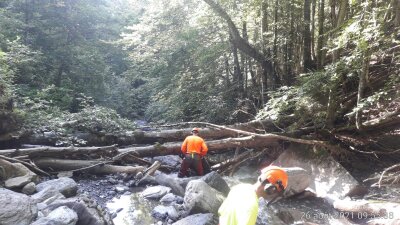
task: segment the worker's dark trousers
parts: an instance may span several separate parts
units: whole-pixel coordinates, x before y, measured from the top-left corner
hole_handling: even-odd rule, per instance
[[[197,154],[186,154],[182,162],[179,173],[178,172],[178,177],[184,177],[188,176],[188,169],[190,168],[196,172],[198,176],[202,176],[204,174],[203,169],[202,161],[200,156]]]

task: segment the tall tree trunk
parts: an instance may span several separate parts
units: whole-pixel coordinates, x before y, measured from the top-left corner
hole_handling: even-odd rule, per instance
[[[331,10],[330,15],[332,27],[335,28],[337,23],[336,24],[337,19],[336,14],[336,0],[330,0],[330,8]]]
[[[340,27],[342,25],[345,20],[347,13],[348,15],[348,10],[349,6],[348,4],[348,0],[340,0],[340,4],[339,9],[337,20],[337,27]]]
[[[265,54],[267,53],[266,44],[266,34],[268,31],[268,0],[264,0],[262,3],[261,14],[262,14],[261,25],[261,30],[262,38],[261,40],[263,49],[263,53]]]
[[[245,98],[247,95],[247,65],[246,60],[247,62],[247,57],[243,54],[241,54],[241,63],[242,71],[239,82],[242,91],[242,95],[241,98]],[[247,26],[247,22],[245,21],[243,21],[242,26],[243,32],[242,30],[243,36],[243,38],[247,41],[248,41]]]
[[[324,8],[325,2],[324,0],[320,0],[319,3],[319,8],[318,13],[319,11],[318,20],[318,31],[317,50],[317,69],[322,69],[322,68],[324,64],[324,55],[325,53],[322,48],[323,48],[324,38],[324,14]]]
[[[274,29],[273,46],[273,57],[274,67],[276,67],[277,61],[277,52],[278,46],[277,48],[278,31],[278,25],[277,27],[278,19],[278,0],[275,0],[274,9]]]
[[[242,93],[241,78],[241,70],[239,61],[238,52],[237,48],[234,42],[231,42],[232,55],[233,55],[234,66],[233,83],[237,91],[235,93],[239,94],[238,95],[237,97],[241,97]]]
[[[310,8],[311,0],[304,0],[304,19],[303,44],[303,64],[304,72],[308,72],[308,71],[312,70],[311,48],[311,43],[310,24]]]
[[[281,79],[281,77],[279,73],[280,69],[279,70],[279,66],[278,47],[278,9],[279,7],[278,0],[275,0],[274,19],[274,35],[273,54],[273,68],[275,75]]]
[[[294,29],[294,13],[293,0],[290,0],[289,4],[290,18],[290,29],[289,36],[288,55],[288,60],[289,64],[288,67],[287,84],[290,85],[293,83],[293,68],[292,68],[294,65],[293,60],[295,59],[293,58],[294,52],[294,46],[295,40]]]
[[[395,15],[395,26],[400,26],[400,0],[394,0],[393,5],[393,7]]]
[[[327,114],[327,119],[326,124],[329,128],[333,127],[336,116],[337,106],[338,108],[337,100],[338,90],[341,83],[344,79],[344,75],[342,74],[341,74],[339,79],[329,92],[329,100]],[[339,13],[337,19],[336,21],[335,19],[336,27],[337,28],[338,28],[344,23],[348,10],[348,4],[347,0],[340,0]],[[338,49],[333,51],[332,57],[333,62],[336,62],[340,54],[340,49]],[[333,1],[330,3],[334,2],[334,0],[330,0]]]
[[[315,50],[315,23],[316,5],[316,0],[312,0],[312,4],[311,19],[311,52],[312,58],[314,61],[316,57]]]
[[[359,74],[359,81],[357,99],[357,107],[360,107],[361,103],[361,101],[364,97],[364,92],[366,85],[367,78],[369,71],[369,64],[370,58],[369,53],[367,50],[365,54],[363,54],[363,68],[361,72]],[[356,126],[358,130],[362,130],[363,126],[362,125],[362,119],[361,121],[362,115],[362,109],[358,109],[356,113]]]
[[[230,17],[222,7],[213,0],[204,0],[216,13],[226,21],[232,36],[232,41],[236,44],[237,48],[250,57],[254,58],[258,62],[260,63],[263,70],[264,75],[271,74],[271,85],[275,86],[275,84],[280,82],[278,77],[276,77],[276,74],[271,70],[272,64],[271,60],[266,58],[258,49],[251,45],[244,39],[241,36],[236,26]]]
[[[228,57],[224,54],[225,67],[225,71],[226,75],[225,80],[227,87],[230,87],[231,86],[230,77],[229,61]]]
[[[268,9],[269,5],[268,4],[268,0],[264,0],[262,3],[261,13],[262,15],[261,24],[262,32],[262,47],[263,45],[262,51],[264,56],[268,56],[269,54],[269,48],[266,47],[267,43],[268,22]],[[268,72],[264,69],[261,79],[260,91],[261,99],[261,103],[263,106],[265,102],[264,99],[264,94],[268,84]],[[263,69],[266,66],[262,66]]]

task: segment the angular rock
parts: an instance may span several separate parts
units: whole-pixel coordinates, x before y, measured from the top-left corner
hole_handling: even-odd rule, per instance
[[[21,188],[27,184],[31,182],[37,182],[38,176],[23,165],[19,163],[11,163],[7,161],[0,159],[0,172],[0,180],[5,180],[5,187],[10,189],[15,188]]]
[[[214,171],[212,171],[201,178],[201,180],[202,180],[208,184],[211,187],[224,194],[224,196],[227,196],[230,190],[230,189],[228,185],[224,179],[216,172]]]
[[[171,219],[175,221],[175,220],[179,218],[179,214],[175,207],[173,206],[168,206],[158,205],[153,209],[151,213],[154,218],[161,220],[166,220]]]
[[[218,223],[218,218],[211,213],[208,213],[204,214],[197,214],[191,215],[180,220],[172,224],[173,225],[217,225]]]
[[[219,208],[225,198],[224,198],[223,194],[212,188],[208,184],[201,180],[193,180],[188,183],[185,194],[184,201],[184,205],[186,209],[189,214],[204,213],[212,213],[217,214]]]
[[[179,204],[183,203],[183,198],[179,196],[173,194],[173,193],[169,193],[167,194],[160,199],[160,202],[165,205],[170,205],[174,202],[178,203]]]
[[[144,198],[151,199],[157,199],[157,200],[161,198],[165,195],[171,191],[171,188],[163,186],[152,186],[154,187],[150,187],[144,190],[141,194]]]
[[[65,206],[75,211],[78,216],[78,220],[76,224],[77,225],[106,225],[107,223],[105,218],[99,212],[96,203],[92,205],[86,202],[82,199],[78,198],[74,197],[76,198],[70,198],[62,200],[57,200],[52,203],[46,208],[44,214],[48,214],[53,210],[61,206]]]
[[[52,186],[49,186],[47,187],[35,194],[30,197],[37,203],[42,203],[49,204],[58,199],[65,199],[65,196],[60,193],[56,188]]]
[[[185,193],[185,189],[184,188],[179,182],[180,179],[171,176],[160,172],[156,172],[155,179],[158,183],[160,185],[170,187],[172,192],[178,195],[183,197]]]
[[[343,197],[354,188],[358,187],[358,182],[352,177],[346,169],[345,169],[337,162],[323,149],[317,149],[320,153],[317,160],[312,148],[307,146],[296,144],[295,146],[291,146],[284,152],[273,163],[273,165],[285,167],[300,167],[310,172],[312,181],[309,187],[316,193],[318,197],[324,197],[331,195]]]
[[[17,193],[0,187],[0,225],[27,225],[31,223],[35,219],[37,215],[37,209],[36,205],[31,198],[23,194]]]
[[[36,184],[32,182],[29,183],[23,187],[22,192],[23,193],[29,195],[30,195],[36,192]]]
[[[62,206],[58,208],[49,213],[48,217],[43,217],[33,223],[32,225],[74,225],[78,222],[78,217],[77,213],[73,210],[65,206]]]
[[[288,185],[284,193],[284,197],[289,197],[302,192],[304,191],[310,186],[311,182],[311,176],[310,172],[302,168],[298,167],[291,167],[289,168],[284,168],[288,175]]]
[[[62,178],[46,181],[37,185],[37,191],[41,191],[47,187],[51,186],[52,187],[53,187],[61,193],[66,197],[72,197],[76,195],[78,187],[76,182],[72,179],[67,177],[62,177]]]

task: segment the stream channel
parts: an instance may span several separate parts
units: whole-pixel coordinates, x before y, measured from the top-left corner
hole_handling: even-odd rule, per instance
[[[149,200],[144,198],[140,193],[147,187],[145,186],[127,188],[126,183],[126,178],[119,175],[111,175],[103,177],[83,177],[77,179],[79,186],[79,192],[97,200],[101,205],[105,206],[113,218],[114,225],[144,225],[157,224],[161,225],[174,223],[171,221],[161,221],[152,216],[153,209],[162,203],[156,200]],[[265,200],[260,199],[259,208],[259,214],[257,220],[257,225],[266,224],[283,225],[298,224],[365,224],[363,215],[349,214],[341,213],[332,207],[326,200],[307,195],[299,195],[288,199],[284,199],[267,206]],[[240,183],[253,183],[257,177],[257,169],[249,167],[242,167],[231,177],[223,177],[230,187]],[[372,198],[384,200],[391,199],[399,199],[400,193],[400,189],[393,189],[387,190],[371,189],[369,196],[373,196]],[[176,173],[173,173],[168,176],[176,177]]]

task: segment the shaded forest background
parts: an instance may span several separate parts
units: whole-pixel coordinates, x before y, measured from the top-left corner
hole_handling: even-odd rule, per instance
[[[317,129],[320,138],[348,141],[348,137],[334,135],[346,133],[369,134],[384,131],[398,133],[400,106],[400,54],[400,2],[396,0],[253,0],[223,0],[216,2],[212,0],[156,0],[152,1],[106,0],[2,0],[0,4],[0,142],[33,133],[54,133],[64,137],[56,145],[86,145],[84,140],[68,137],[71,132],[117,133],[135,129],[137,120],[161,123],[192,121],[202,121],[220,124],[229,124],[257,119],[271,119],[276,121],[276,130],[286,132],[302,131],[304,135]]]

